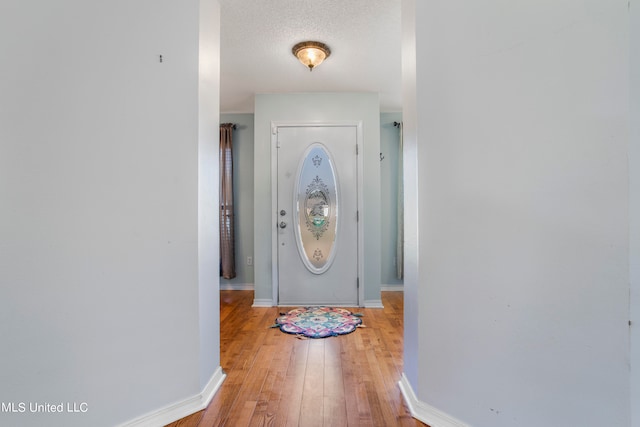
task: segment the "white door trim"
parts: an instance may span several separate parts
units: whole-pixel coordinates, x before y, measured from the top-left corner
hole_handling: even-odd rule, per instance
[[[358,300],[358,305],[363,307],[365,286],[364,279],[364,264],[363,255],[364,251],[363,208],[363,191],[364,187],[363,158],[364,146],[362,121],[301,122],[277,121],[271,121],[271,192],[272,206],[270,218],[271,227],[272,253],[272,291],[273,305],[277,306],[279,302],[278,248],[278,236],[277,232],[278,216],[278,150],[278,128],[291,127],[356,127],[356,142],[359,152],[357,156],[357,207],[359,214],[357,225],[358,236],[357,249],[358,275],[359,279]]]

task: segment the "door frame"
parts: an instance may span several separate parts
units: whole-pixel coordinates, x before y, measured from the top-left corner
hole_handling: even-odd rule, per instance
[[[364,262],[363,258],[364,248],[363,218],[364,214],[363,208],[364,204],[363,195],[364,182],[363,163],[364,142],[362,132],[363,128],[362,121],[299,122],[293,121],[271,121],[271,191],[272,205],[270,221],[272,225],[271,233],[272,269],[272,297],[274,306],[279,305],[278,243],[277,225],[279,220],[278,211],[278,129],[292,127],[354,127],[356,131],[356,145],[358,150],[356,154],[357,176],[356,188],[358,217],[357,226],[358,241],[357,242],[358,306],[363,306],[365,285],[364,280]]]

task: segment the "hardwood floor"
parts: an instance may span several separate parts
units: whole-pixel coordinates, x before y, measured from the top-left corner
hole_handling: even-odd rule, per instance
[[[398,386],[402,370],[403,332],[403,294],[399,292],[382,292],[384,309],[351,308],[353,312],[362,313],[365,326],[348,335],[322,339],[301,339],[270,327],[283,308],[252,308],[253,291],[221,291],[221,365],[228,377],[206,409],[169,425],[168,427],[261,426],[426,426],[410,416]]]

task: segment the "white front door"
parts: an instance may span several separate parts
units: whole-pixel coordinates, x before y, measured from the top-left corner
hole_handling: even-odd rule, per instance
[[[279,126],[277,132],[277,254],[278,305],[298,305],[333,305],[358,306],[358,253],[357,132],[357,126],[317,126]]]

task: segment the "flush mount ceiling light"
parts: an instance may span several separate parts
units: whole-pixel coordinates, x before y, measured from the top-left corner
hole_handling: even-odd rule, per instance
[[[299,59],[301,63],[308,67],[310,71],[311,71],[325,59],[330,56],[331,51],[328,46],[323,43],[314,41],[306,41],[296,44],[292,49],[292,53]]]

